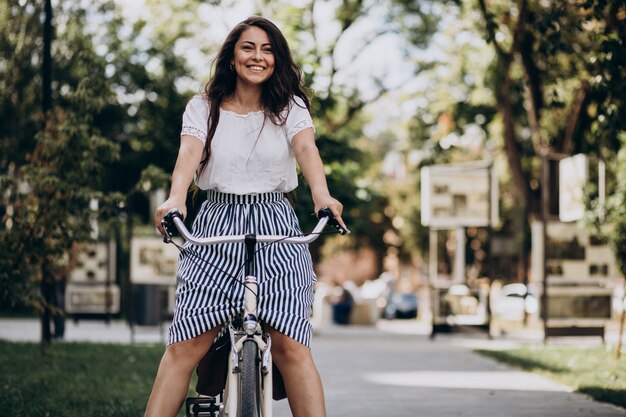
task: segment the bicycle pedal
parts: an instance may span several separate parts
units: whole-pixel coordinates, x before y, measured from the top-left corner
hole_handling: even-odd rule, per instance
[[[214,397],[187,397],[186,400],[186,417],[217,417],[220,409],[219,405]]]

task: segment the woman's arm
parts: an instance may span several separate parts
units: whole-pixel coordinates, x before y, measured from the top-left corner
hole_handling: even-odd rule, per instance
[[[203,153],[203,143],[193,136],[183,135],[182,137],[174,170],[172,174],[172,180],[169,198],[157,208],[154,219],[155,225],[162,235],[164,232],[161,225],[161,221],[164,216],[170,209],[175,208],[182,210],[183,217],[186,217],[186,198],[189,187],[199,164]]]
[[[346,228],[345,224],[341,217],[343,206],[340,202],[331,196],[327,184],[323,163],[320,157],[318,148],[315,143],[313,128],[308,128],[301,131],[294,136],[292,140],[292,146],[296,160],[311,190],[315,213],[323,208],[328,207],[341,226]]]

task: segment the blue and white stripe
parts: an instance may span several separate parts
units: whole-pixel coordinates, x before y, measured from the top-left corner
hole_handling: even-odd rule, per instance
[[[243,243],[214,245],[201,247],[186,242],[179,258],[177,278],[176,304],[173,321],[169,331],[168,345],[195,337],[215,327],[223,324],[240,310],[243,304],[243,270],[245,254]],[[259,279],[259,316],[260,320],[304,345],[309,347],[312,333],[310,318],[313,299],[313,287],[316,281],[308,245],[275,243],[257,245],[254,275]],[[236,195],[209,191],[207,200],[203,204],[193,224],[192,233],[197,237],[201,237],[248,234],[290,236],[298,236],[302,234],[297,218],[290,204],[282,193],[273,193],[249,195]]]

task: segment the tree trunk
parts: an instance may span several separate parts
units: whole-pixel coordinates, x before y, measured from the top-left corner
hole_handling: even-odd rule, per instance
[[[50,270],[48,262],[44,261],[41,268],[41,282],[40,286],[43,303],[41,314],[41,343],[42,351],[44,350],[46,345],[50,343],[52,335],[51,328],[51,321],[52,315],[51,306],[53,301],[54,291],[54,278]]]
[[[45,5],[45,17],[43,29],[43,46],[42,75],[43,98],[42,103],[42,109],[45,115],[50,110],[52,105],[51,88],[51,46],[53,29],[52,31],[52,13],[51,0],[46,0]]]
[[[51,0],[45,0],[45,15],[42,35],[43,39],[42,78],[42,110],[44,118],[43,130],[47,130],[47,125],[48,113],[52,106],[51,81],[51,70],[52,66],[51,59],[52,25],[52,11]],[[43,308],[41,314],[41,347],[43,352],[46,345],[50,343],[51,339],[51,330],[50,326],[51,316],[51,303],[54,292],[54,279],[50,271],[49,263],[44,260],[41,269],[41,281],[40,288],[43,301]]]
[[[515,190],[524,219],[519,226],[518,233],[520,233],[522,238],[518,254],[518,278],[527,283],[529,266],[528,263],[529,247],[528,243],[530,239],[528,223],[530,212],[529,207],[531,195],[526,173],[525,173],[521,163],[521,155],[514,128],[514,123],[512,103],[509,89],[511,84],[510,78],[508,74],[510,67],[510,63],[505,63],[505,70],[506,74],[498,101],[498,110],[502,116],[503,120],[504,147],[508,163],[511,173]]]
[[[511,82],[508,73],[503,83],[502,90],[498,102],[499,102],[498,109],[503,118],[504,140],[504,147],[516,192],[519,202],[522,207],[528,207],[529,198],[528,183],[521,162],[521,153],[519,149],[514,128],[514,120],[510,94],[509,90]],[[507,72],[509,70],[507,65]]]

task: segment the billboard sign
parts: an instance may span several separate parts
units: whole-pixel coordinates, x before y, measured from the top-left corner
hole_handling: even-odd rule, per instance
[[[559,219],[564,222],[576,221],[583,217],[585,209],[583,190],[588,177],[587,166],[587,157],[583,154],[578,154],[571,157],[565,158],[559,161]]]
[[[434,228],[483,227],[497,224],[499,220],[498,209],[498,181],[489,162],[482,162],[475,163],[434,165],[421,168],[421,225]]]
[[[605,196],[605,163],[601,160],[591,158],[584,154],[578,154],[573,156],[565,158],[559,161],[559,219],[564,222],[572,222],[582,219],[585,213],[585,192],[588,184],[597,184],[597,194],[588,197],[593,198],[597,198],[600,210],[601,221],[603,215]]]
[[[133,237],[131,243],[131,283],[139,284],[174,285],[176,281],[176,273],[179,251],[174,245],[164,243],[161,237]]]

